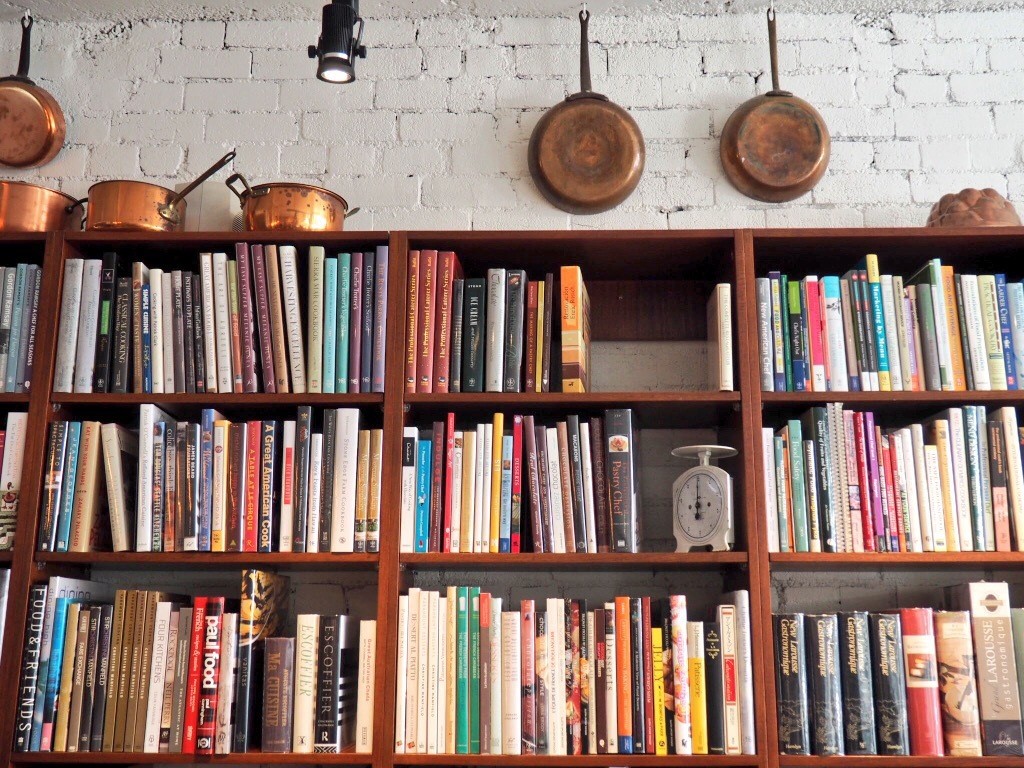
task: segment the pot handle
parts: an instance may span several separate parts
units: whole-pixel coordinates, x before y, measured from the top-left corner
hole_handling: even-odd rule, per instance
[[[30,66],[31,44],[31,30],[35,21],[27,9],[21,20],[22,31],[18,70],[16,77],[23,80],[30,82],[28,75]]]
[[[245,178],[241,173],[234,173],[226,179],[225,184],[236,196],[243,205],[246,198],[252,195],[252,190],[249,184]],[[243,185],[245,191],[239,191],[234,185],[239,182]]]
[[[767,15],[769,39],[772,86],[772,90],[766,95],[773,96],[792,96],[790,92],[782,90],[779,83],[779,74],[777,44],[776,19],[774,4],[772,2],[767,11]]]
[[[205,171],[197,178],[190,183],[181,191],[175,194],[167,204],[159,207],[158,212],[162,218],[174,224],[179,224],[181,215],[177,212],[177,205],[189,194],[218,171],[230,163],[236,156],[236,151],[232,150],[226,154]]]
[[[591,16],[590,12],[584,7],[579,14],[581,29],[580,72],[581,93],[592,92],[592,83],[589,53],[589,46],[588,23]]]
[[[349,218],[357,213],[362,209],[358,206],[346,211],[346,218]]]
[[[79,199],[64,208],[66,214],[72,214],[76,208],[82,207],[84,211],[85,204],[88,202],[88,197]],[[87,218],[84,215],[81,224],[81,229],[85,231]]]

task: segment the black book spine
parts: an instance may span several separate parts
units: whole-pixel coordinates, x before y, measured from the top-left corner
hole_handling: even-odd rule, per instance
[[[612,525],[611,551],[633,553],[638,552],[635,486],[635,455],[633,415],[631,409],[610,409],[605,412],[605,431],[606,435],[605,458],[606,470],[609,481],[610,516]]]
[[[810,755],[810,719],[808,701],[804,622],[803,613],[777,614],[773,617],[774,629],[778,731],[779,749],[781,754],[794,755]]]
[[[875,731],[874,702],[871,675],[871,664],[868,614],[864,612],[845,612],[839,614],[839,623],[841,658],[840,670],[843,695],[844,743],[846,755],[877,755],[877,743]]]
[[[308,489],[310,466],[311,423],[312,409],[308,406],[300,406],[297,413],[294,479],[293,542],[292,552],[306,552],[307,511],[309,494]]]
[[[96,682],[93,702],[92,723],[88,751],[102,751],[103,729],[105,715],[108,678],[110,668],[111,638],[113,612],[114,608],[110,605],[104,605],[101,609],[100,628],[97,655]]]
[[[96,691],[99,642],[101,628],[102,608],[94,605],[89,614],[89,625],[86,649],[84,682],[78,746],[78,751],[89,751],[91,742],[93,716]]]
[[[185,434],[185,465],[186,493],[184,497],[179,496],[186,503],[183,507],[184,515],[184,536],[190,538],[197,543],[198,539],[198,527],[200,510],[199,465],[199,445],[201,437],[201,429],[198,423],[188,423]]]
[[[278,421],[265,419],[262,423],[261,450],[261,475],[259,491],[260,503],[258,525],[258,552],[269,553],[273,551],[273,543],[275,539],[275,518],[274,511],[277,507],[277,495],[275,486],[278,433]]]
[[[185,392],[190,393],[195,393],[195,367],[193,289],[192,273],[183,271],[182,276],[184,364],[184,374]]]
[[[37,680],[47,593],[47,584],[37,584],[31,588],[23,642],[22,666],[16,716],[14,748],[16,752],[27,752],[30,748],[34,708],[37,688]]]
[[[363,254],[362,290],[363,294],[361,310],[362,314],[360,321],[361,344],[359,365],[360,387],[359,392],[372,392],[373,332],[375,265],[375,253],[370,251]]]
[[[132,295],[132,282],[130,277],[118,277],[116,283],[116,288],[114,310],[114,340],[112,352],[113,361],[109,391],[116,393],[124,393],[128,392],[129,382],[131,305]]]
[[[206,374],[205,355],[205,347],[203,319],[202,292],[200,288],[200,279],[198,274],[192,274],[193,294],[193,317],[195,372],[195,392],[200,393],[205,393]]]
[[[840,687],[838,622],[835,614],[805,616],[805,623],[807,654],[808,682],[813,719],[812,737],[814,754],[820,756],[844,755],[843,741],[842,702]]]
[[[103,255],[101,268],[100,301],[97,324],[98,328],[95,354],[93,392],[105,393],[109,385],[109,373],[111,356],[116,278],[116,253],[108,252]]]
[[[341,658],[338,616],[325,615],[320,618],[314,745],[314,752],[319,754],[336,753],[340,750],[341,732],[338,716],[340,693]]]
[[[522,378],[524,339],[523,332],[526,283],[526,274],[524,270],[508,269],[506,275],[505,336],[503,371],[503,388],[505,392],[517,393],[522,391]]]
[[[459,278],[454,281],[452,296],[452,335],[451,358],[449,376],[449,390],[454,394],[462,391],[461,387],[463,347],[463,324],[465,279]]]
[[[909,736],[907,718],[905,678],[904,673],[901,624],[898,615],[871,612],[869,616],[870,629],[875,720],[879,755],[909,755]]]
[[[25,357],[25,366],[23,375],[19,375],[17,392],[25,392],[30,391],[34,366],[38,321],[38,317],[42,276],[42,271],[40,267],[34,265],[30,268],[34,275],[32,286],[32,294],[25,299],[31,301],[28,316],[29,320],[27,334],[27,349]],[[19,361],[19,374],[21,373]]]
[[[812,409],[815,428],[813,434],[818,463],[817,480],[819,495],[820,532],[822,552],[836,552],[835,532],[836,524],[835,511],[832,506],[834,480],[833,475],[832,445],[829,433],[827,411],[825,407],[817,406]]]
[[[175,393],[186,392],[185,365],[184,358],[185,354],[184,337],[184,272],[175,269],[172,273],[172,315],[173,327],[172,332],[174,360],[173,366],[174,384]]]
[[[333,409],[325,409],[323,417],[322,479],[319,510],[310,510],[310,514],[320,514],[318,552],[331,552],[331,538],[333,499],[333,491],[336,455],[338,448],[336,439],[337,411]]]
[[[578,415],[567,415],[567,433],[571,471],[574,524],[574,528],[576,536],[575,552],[584,553],[588,552],[587,539],[588,524],[584,501],[584,486],[582,474],[582,456],[580,432]]]
[[[43,491],[44,495],[43,508],[39,529],[38,551],[50,551],[53,546],[61,496],[65,458],[65,452],[69,431],[69,421],[56,421],[51,423],[47,456],[47,466]]]
[[[441,552],[441,534],[443,513],[443,490],[442,485],[445,474],[445,422],[441,421],[433,422],[431,435],[432,447],[432,454],[430,488],[430,502],[428,552]],[[492,440],[496,450],[500,455],[502,437],[496,434]]]
[[[630,598],[630,648],[632,657],[631,662],[631,694],[633,754],[644,754],[645,736],[644,690],[645,682],[643,672],[643,663],[644,653],[641,598]]]
[[[264,650],[262,642],[251,641],[245,645],[239,645],[238,666],[236,673],[235,698],[234,743],[232,751],[243,753],[261,742],[262,704],[262,674]]]
[[[484,342],[486,302],[486,280],[481,278],[472,278],[465,281],[465,303],[463,320],[464,330],[462,376],[462,392],[483,392],[484,359],[485,355]]]
[[[704,632],[704,642],[706,692],[708,755],[725,755],[725,723],[722,644],[719,622],[703,622]]]

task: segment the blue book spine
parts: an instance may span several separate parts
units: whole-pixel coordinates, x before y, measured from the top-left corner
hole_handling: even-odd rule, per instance
[[[351,285],[351,253],[341,253],[338,257],[337,318],[337,327],[335,371],[335,393],[348,393],[348,369],[349,349]]]
[[[1007,289],[1006,274],[996,274],[995,279],[1001,340],[1001,345],[1003,352],[1008,390],[1019,390],[1019,384],[1015,366],[1010,317],[1010,310]]]
[[[432,456],[432,441],[428,439],[417,439],[416,479],[416,507],[415,530],[415,552],[428,552],[430,505],[430,487]]]
[[[1017,282],[1007,284],[1007,292],[1009,301],[1011,325],[1013,342],[1014,365],[1019,387],[1021,380],[1024,375],[1024,284]]]
[[[511,531],[511,497],[512,475],[512,461],[513,439],[511,435],[502,436],[502,453],[500,499],[499,534],[499,553],[510,553]]]
[[[215,417],[214,409],[207,408],[202,410],[201,421],[200,446],[200,498],[198,544],[198,551],[207,552],[211,551],[212,527],[213,447],[213,429]]]
[[[152,471],[153,479],[152,492],[153,500],[152,527],[150,532],[152,552],[163,552],[163,541],[165,522],[167,515],[165,507],[167,481],[167,474],[165,463],[167,437],[166,432],[166,422],[154,422],[153,443],[153,464]]]
[[[876,281],[868,281],[872,321],[875,335],[878,363],[878,373],[889,373],[889,365],[881,287],[880,283]]]
[[[58,516],[55,552],[68,552],[74,504],[78,457],[80,444],[81,430],[81,422],[69,422],[69,433],[65,451],[64,468],[60,507]]]
[[[324,393],[335,393],[335,376],[337,333],[337,286],[338,264],[337,258],[326,258],[324,264],[324,310],[323,323],[324,327],[323,338],[323,364],[322,387]]]
[[[151,321],[151,296],[149,283],[144,283],[141,289],[142,342],[142,350],[143,392],[152,393],[152,354]]]
[[[54,611],[50,659],[46,673],[43,707],[43,730],[47,730],[48,725],[51,732],[56,719],[57,699],[61,681],[62,665],[68,606],[71,601],[69,597],[61,597],[56,599]]]
[[[9,351],[6,370],[3,372],[5,377],[4,391],[9,392],[17,391],[17,370],[23,331],[21,317],[26,299],[27,273],[28,264],[18,264],[16,274],[14,301],[9,344]]]

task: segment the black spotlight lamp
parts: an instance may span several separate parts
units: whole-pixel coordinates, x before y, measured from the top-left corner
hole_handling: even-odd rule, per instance
[[[316,46],[309,46],[308,52],[309,58],[318,60],[316,77],[325,82],[339,84],[349,83],[355,80],[354,60],[358,57],[366,58],[366,48],[361,43],[364,23],[358,9],[358,0],[333,0],[330,4],[323,6],[321,35]]]

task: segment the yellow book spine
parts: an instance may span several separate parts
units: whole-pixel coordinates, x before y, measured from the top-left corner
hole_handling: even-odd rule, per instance
[[[947,312],[947,326],[950,342],[950,351],[952,366],[953,390],[958,391],[965,391],[967,387],[962,342],[960,331],[958,308],[956,297],[954,275],[952,266],[941,266],[942,285]]]
[[[934,421],[934,438],[938,453],[939,467],[939,476],[942,500],[943,516],[947,538],[947,551],[960,551],[959,530],[957,518],[955,495],[951,471],[952,463],[949,438],[949,425],[947,420],[941,419]]]
[[[501,496],[502,457],[503,414],[498,412],[494,414],[492,427],[493,433],[490,472],[491,470],[490,523],[489,551],[496,554],[499,550],[500,524]]]
[[[705,664],[704,659],[703,622],[687,622],[688,644],[688,657],[687,661],[690,692],[691,724],[693,754],[708,754],[708,743]]]
[[[542,392],[543,360],[543,355],[545,339],[544,328],[545,284],[544,280],[538,281],[538,307],[536,323],[536,342],[535,365],[536,372],[535,379],[535,392]]]
[[[563,392],[588,392],[589,312],[588,299],[580,268],[576,266],[563,266],[560,273],[561,285],[561,324]]]
[[[461,517],[460,532],[460,551],[466,553],[473,551],[473,531],[475,488],[475,459],[477,448],[475,430],[466,430],[463,435],[463,457]]]
[[[663,633],[661,627],[652,627],[651,636],[653,667],[652,665],[654,700],[655,750],[656,755],[668,755],[666,720],[663,648]]]

